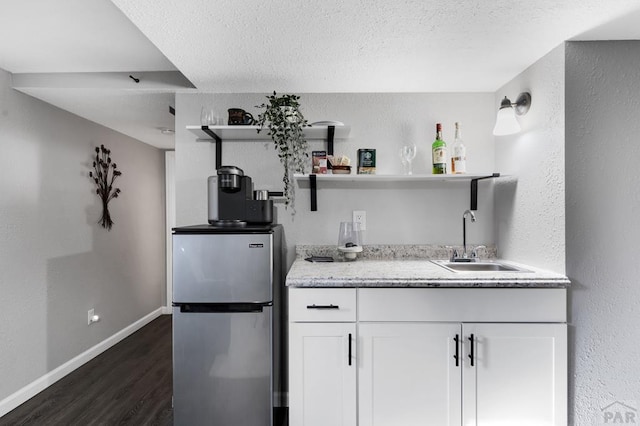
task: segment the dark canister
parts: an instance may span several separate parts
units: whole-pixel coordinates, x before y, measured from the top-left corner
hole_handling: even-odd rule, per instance
[[[249,113],[242,109],[238,108],[231,108],[227,110],[229,114],[228,123],[230,125],[250,125],[255,124],[255,120],[253,116]]]
[[[376,149],[358,149],[358,165],[357,174],[375,174],[376,168]]]

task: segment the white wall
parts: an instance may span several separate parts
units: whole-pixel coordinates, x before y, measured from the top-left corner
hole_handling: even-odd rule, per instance
[[[468,153],[468,172],[494,172],[492,129],[495,111],[493,94],[342,94],[302,94],[303,111],[309,122],[324,120],[338,120],[352,126],[350,139],[336,142],[335,153],[348,155],[355,166],[357,148],[377,148],[377,171],[381,174],[400,174],[402,169],[397,151],[404,141],[411,140],[418,144],[418,155],[414,163],[414,173],[431,173],[431,159],[430,148],[435,136],[435,122],[443,122],[445,140],[452,144],[454,121],[462,122]],[[439,184],[368,184],[357,187],[329,189],[321,184],[318,193],[318,212],[309,212],[309,193],[302,188],[296,191],[296,215],[293,221],[289,211],[278,205],[279,222],[284,224],[290,261],[296,244],[336,244],[339,222],[351,219],[352,209],[365,210],[367,214],[366,244],[462,244],[461,220],[463,211],[469,208],[469,183]],[[201,105],[210,105],[226,120],[228,107],[241,107],[257,116],[260,110],[253,107],[265,101],[265,94],[176,94],[176,184],[177,222],[179,226],[207,222],[206,178],[215,173],[215,150],[213,144],[197,142],[193,134],[185,130],[185,125],[199,125]],[[271,143],[251,142],[223,143],[223,164],[237,165],[253,178],[256,189],[281,190],[282,170]],[[477,223],[468,226],[468,238],[471,244],[493,243],[493,206],[492,183],[484,180],[480,185],[480,200]],[[311,149],[325,149],[322,142],[313,142]]]
[[[0,69],[0,306],[0,400],[13,393],[161,306],[164,299],[165,266],[164,251],[164,159],[162,151],[34,99],[11,89],[11,75]],[[97,225],[102,209],[92,183],[88,178],[94,146],[107,145],[123,174],[116,184],[123,192],[110,205],[115,225],[109,233]],[[87,327],[87,310],[93,307],[102,319],[99,323]]]
[[[636,409],[640,409],[640,309],[640,268],[635,247],[640,239],[638,219],[640,212],[640,192],[638,188],[638,166],[640,159],[640,41],[615,41],[611,42],[569,42],[566,49],[566,230],[567,274],[572,282],[570,310],[575,329],[571,347],[573,425],[591,424],[603,407],[614,401],[631,401]]]
[[[495,168],[514,178],[497,180],[495,191],[496,204],[495,208],[498,251],[501,257],[562,273],[565,271],[564,154],[564,45],[560,45],[496,92],[494,104],[495,111],[505,95],[514,102],[520,92],[529,91],[533,97],[529,113],[518,118],[523,130],[516,135],[495,137]]]

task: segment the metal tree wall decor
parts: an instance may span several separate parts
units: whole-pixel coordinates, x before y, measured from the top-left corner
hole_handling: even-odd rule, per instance
[[[114,188],[113,184],[117,177],[121,176],[122,172],[118,170],[116,163],[112,162],[110,155],[110,150],[102,146],[94,148],[96,153],[93,163],[93,171],[89,171],[89,176],[94,182],[96,186],[96,194],[101,198],[102,204],[102,216],[99,222],[103,228],[110,230],[114,223],[110,215],[108,208],[108,204],[113,198],[117,198],[121,191],[119,188]]]

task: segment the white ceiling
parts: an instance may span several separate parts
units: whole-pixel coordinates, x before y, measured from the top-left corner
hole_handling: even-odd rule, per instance
[[[174,145],[174,136],[162,134],[160,128],[174,128],[174,118],[169,112],[169,107],[174,105],[176,84],[146,84],[147,78],[137,84],[127,76],[132,73],[139,78],[144,71],[161,71],[177,73],[175,66],[108,0],[3,0],[0,4],[0,67],[14,74],[14,87],[32,96],[159,148],[172,149]],[[22,73],[46,73],[34,85],[32,79],[21,79]],[[76,79],[60,78],[61,73],[88,73],[75,75]],[[120,77],[121,83],[113,82],[111,77]],[[104,71],[111,74],[94,74]]]
[[[121,83],[107,88],[95,79],[95,86],[67,84],[52,74],[49,86],[41,81],[37,87],[15,87],[35,97],[156,146],[169,148],[174,141],[157,130],[163,127],[173,127],[173,117],[167,113],[176,91],[191,90],[188,82],[150,87],[134,84],[127,74],[155,71],[181,73],[201,91],[216,92],[438,92],[493,92],[566,39],[640,39],[640,2],[636,0],[294,0],[110,0],[2,0],[0,18],[0,67],[16,75],[24,73],[112,73]]]

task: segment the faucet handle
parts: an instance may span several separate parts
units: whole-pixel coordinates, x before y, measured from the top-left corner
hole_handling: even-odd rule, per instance
[[[484,245],[480,245],[473,248],[472,249],[471,254],[471,258],[477,259],[479,258],[478,253],[479,250],[486,250],[487,247]]]
[[[459,258],[459,255],[457,249],[453,248],[452,251],[450,261],[453,262],[458,258]]]

